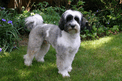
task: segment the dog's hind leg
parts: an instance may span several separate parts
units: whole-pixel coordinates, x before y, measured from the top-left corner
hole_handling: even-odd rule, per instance
[[[35,55],[36,54],[39,52],[40,48],[40,46],[41,46],[43,42],[43,38],[42,38],[38,36],[32,36],[35,34],[30,34],[30,36],[28,44],[27,54],[25,55],[24,56],[25,61],[24,59],[24,61],[25,65],[30,66]]]
[[[50,47],[50,44],[46,41],[44,41],[41,46],[40,50],[39,51],[35,56],[36,60],[39,62],[44,62],[44,57],[45,55],[48,51]]]
[[[25,65],[30,66],[34,57],[34,54],[39,51],[40,48],[32,48],[28,49],[26,56],[25,54],[24,56],[24,61]]]

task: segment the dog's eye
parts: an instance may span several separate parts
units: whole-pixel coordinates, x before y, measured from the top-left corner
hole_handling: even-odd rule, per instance
[[[76,16],[74,19],[79,23],[79,18]]]
[[[72,15],[68,15],[66,20],[67,22],[73,19],[73,16]]]

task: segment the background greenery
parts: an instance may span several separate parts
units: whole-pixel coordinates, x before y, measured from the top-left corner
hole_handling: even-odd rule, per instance
[[[121,4],[119,4],[119,0],[99,0],[91,0],[88,2],[87,0],[81,1],[77,0],[69,0],[70,2],[70,3],[69,7],[67,7],[68,9],[72,9],[77,10],[84,14],[84,17],[89,21],[89,25],[90,29],[89,31],[86,27],[82,30],[81,31],[81,39],[84,40],[98,39],[101,37],[112,34],[116,34],[120,32],[122,29],[122,25],[121,21],[122,19],[122,15]],[[45,23],[55,24],[58,25],[59,20],[62,13],[66,10],[66,7],[64,6],[58,7],[54,6],[50,6],[50,4],[46,2],[41,2],[41,3],[31,5],[33,6],[30,12],[28,12],[23,6],[21,14],[18,14],[16,10],[17,9],[9,9],[6,7],[0,7],[0,30],[1,34],[0,35],[0,39],[2,39],[2,41],[0,41],[0,48],[1,48],[5,51],[11,51],[15,48],[18,48],[18,41],[22,39],[19,38],[21,34],[22,35],[29,34],[29,31],[25,28],[24,19],[29,16],[37,13],[41,15],[43,18]],[[11,20],[13,25],[6,23]],[[2,19],[6,19],[6,22],[3,22]],[[89,3],[93,3],[96,5],[91,4]],[[88,6],[90,7],[85,7]],[[14,30],[16,31],[13,31]]]

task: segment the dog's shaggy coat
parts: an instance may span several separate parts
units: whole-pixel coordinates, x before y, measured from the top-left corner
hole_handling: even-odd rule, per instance
[[[80,27],[82,23],[83,15],[78,11],[68,10],[63,13],[59,22],[59,26],[58,26],[51,24],[43,24],[43,20],[41,16],[37,14],[33,16],[26,18],[26,24],[28,29],[32,29],[29,35],[29,39],[27,53],[24,57],[25,61],[24,60],[25,65],[30,66],[34,57],[35,57],[37,61],[42,62],[44,62],[44,57],[45,55],[48,51],[50,47],[50,44],[54,47],[57,53],[56,55],[57,59],[57,66],[59,71],[57,72],[61,74],[62,74],[63,77],[68,76],[69,78],[70,74],[69,76],[68,72],[71,72],[72,68],[72,63],[75,56],[80,46],[81,41],[80,38]],[[40,21],[40,24],[37,22]],[[31,27],[28,27],[29,26]]]

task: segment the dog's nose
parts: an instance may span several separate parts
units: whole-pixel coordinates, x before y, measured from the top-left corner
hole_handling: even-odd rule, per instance
[[[71,24],[71,27],[74,28],[75,28],[76,25],[75,24]]]

